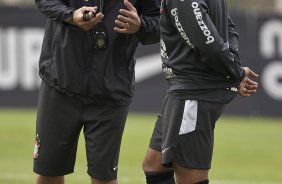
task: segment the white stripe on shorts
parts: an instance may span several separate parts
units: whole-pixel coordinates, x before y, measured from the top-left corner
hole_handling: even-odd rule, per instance
[[[179,133],[179,135],[186,134],[191,132],[195,130],[196,126],[197,119],[198,101],[194,100],[186,100],[185,103],[184,109],[183,116]]]

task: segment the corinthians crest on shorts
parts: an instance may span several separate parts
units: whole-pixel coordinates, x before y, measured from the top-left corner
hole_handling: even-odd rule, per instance
[[[35,160],[39,155],[40,141],[38,134],[36,136],[34,148],[34,153],[33,156]]]

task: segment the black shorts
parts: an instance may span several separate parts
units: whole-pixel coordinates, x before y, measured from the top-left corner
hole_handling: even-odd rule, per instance
[[[86,151],[88,166],[88,174],[92,177],[101,180],[111,180],[117,178],[118,161],[122,135],[128,111],[128,106],[120,106],[116,107],[102,106],[93,104],[89,105],[84,105],[82,101],[59,92],[53,88],[48,86],[43,82],[40,90],[39,97],[36,126],[36,138],[34,150],[34,172],[44,176],[62,176],[73,172],[75,163],[79,135],[82,128],[83,128],[86,147]]]
[[[223,111],[225,104],[203,101],[192,100],[176,99],[170,96],[166,96],[163,106],[162,112],[157,121],[154,130],[149,147],[162,153],[162,164],[167,167],[171,167],[173,162],[175,162],[184,167],[194,169],[210,169],[213,149],[214,137],[214,131],[215,123]]]

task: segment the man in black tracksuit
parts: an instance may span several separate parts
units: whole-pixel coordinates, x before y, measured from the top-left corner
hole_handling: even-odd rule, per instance
[[[161,114],[158,119],[150,142],[149,148],[143,163],[143,169],[146,175],[147,184],[171,184],[175,183],[173,174],[178,184],[208,183],[208,173],[211,164],[215,123],[223,111],[225,104],[229,103],[239,92],[243,96],[250,96],[256,92],[257,87],[257,83],[249,79],[249,76],[256,77],[256,74],[246,67],[241,67],[238,51],[238,35],[235,31],[234,26],[228,13],[225,0],[163,0],[161,8],[160,30],[161,32],[161,52],[164,76],[169,85]]]
[[[73,172],[79,135],[82,128],[84,132],[88,169],[88,173],[91,177],[92,184],[117,184],[118,160],[121,140],[129,105],[133,96],[134,86],[134,70],[135,64],[134,53],[139,42],[146,44],[151,44],[159,42],[159,30],[160,0],[123,0],[35,0],[37,8],[48,18],[39,62],[40,76],[43,80],[39,95],[36,130],[36,137],[34,149],[34,172],[38,174],[36,184],[63,184],[65,175]]]

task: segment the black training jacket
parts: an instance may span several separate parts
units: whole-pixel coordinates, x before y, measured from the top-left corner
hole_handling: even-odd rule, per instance
[[[40,76],[45,82],[66,94],[78,97],[88,103],[98,103],[108,105],[125,105],[129,104],[133,95],[134,87],[134,70],[135,64],[134,53],[139,42],[143,44],[152,44],[160,41],[159,32],[160,0],[130,0],[137,10],[141,18],[141,29],[135,34],[131,35],[118,33],[113,30],[116,25],[114,22],[119,13],[119,9],[125,9],[124,0],[104,0],[103,14],[105,15],[102,21],[107,33],[108,44],[106,49],[95,49],[93,42],[93,30],[86,31],[75,26],[65,23],[72,18],[73,11],[83,6],[99,6],[99,0],[35,0],[37,6],[40,12],[48,18],[39,62]]]
[[[190,99],[205,100],[223,103],[227,103],[234,98],[237,93],[237,88],[244,74],[243,70],[240,66],[238,51],[238,33],[235,32],[233,23],[228,13],[225,0],[165,0],[162,2],[160,23],[161,37],[161,52],[163,64],[163,72],[166,78],[169,82],[169,88],[168,93],[173,94],[176,96]]]

